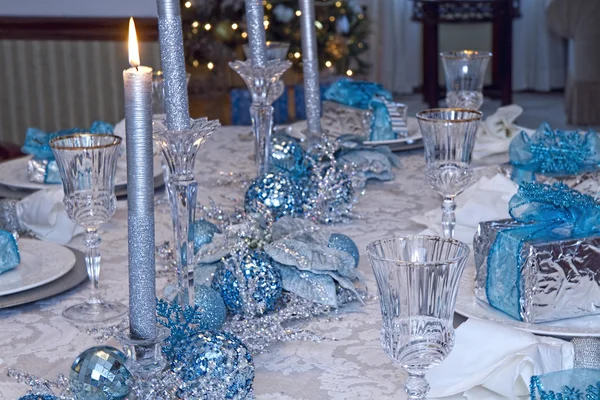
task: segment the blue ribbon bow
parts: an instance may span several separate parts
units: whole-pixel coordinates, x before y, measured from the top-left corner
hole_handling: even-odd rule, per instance
[[[507,228],[498,233],[488,255],[488,269],[486,291],[489,304],[522,321],[520,302],[521,294],[521,270],[524,261],[522,251],[525,242],[540,239],[546,241],[560,240],[569,237],[578,237],[596,234],[600,231],[600,205],[590,196],[585,195],[561,183],[556,183],[552,185],[529,182],[523,182],[509,203],[509,213],[514,220],[523,225],[512,228]]]
[[[553,130],[547,123],[543,123],[530,138],[524,131],[514,137],[510,144],[509,155],[511,164],[518,169],[530,173],[529,181],[533,179],[532,173],[538,173],[552,175],[571,175],[596,169],[600,160],[600,141],[596,132],[591,130],[584,134],[577,131],[569,131]]]
[[[45,160],[55,160],[49,144],[52,139],[56,137],[77,133],[85,132],[86,133],[104,133],[113,134],[113,125],[110,124],[103,121],[95,121],[89,129],[72,128],[72,129],[61,130],[54,132],[45,132],[36,128],[30,128],[27,130],[25,142],[21,150],[24,154],[32,154],[36,159]]]

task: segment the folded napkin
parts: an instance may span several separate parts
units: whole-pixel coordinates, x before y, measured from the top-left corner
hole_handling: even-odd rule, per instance
[[[63,200],[64,195],[62,189],[54,188],[35,192],[17,203],[16,208],[16,212],[19,222],[24,229],[29,231],[39,239],[56,243],[63,245],[68,243],[73,237],[84,232],[81,227],[70,220],[64,209]]]
[[[500,174],[498,174],[491,178],[483,177],[456,198],[457,207],[455,211],[456,217],[455,238],[466,243],[471,244],[479,222],[484,221],[497,220],[510,218],[508,211],[508,202],[517,191],[517,184]],[[422,234],[442,235],[443,231],[441,226],[442,214],[441,208],[435,208],[422,215],[411,217],[412,221],[422,224],[428,227]]]
[[[517,125],[513,122],[522,114],[523,110],[520,106],[513,104],[498,108],[496,112],[485,119],[480,125],[474,147],[473,154],[473,159],[481,159],[488,156],[507,152],[512,138],[522,131],[532,134],[535,130],[524,128]]]
[[[538,336],[493,322],[469,319],[456,330],[455,345],[448,357],[439,366],[428,371],[427,378],[431,386],[428,398],[492,400],[509,399],[529,399],[529,382],[533,375],[540,375],[573,367],[573,347],[571,343],[558,339]]]

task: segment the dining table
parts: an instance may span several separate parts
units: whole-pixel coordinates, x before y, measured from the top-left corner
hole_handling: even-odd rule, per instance
[[[440,198],[423,179],[425,162],[422,149],[398,153],[401,165],[393,171],[395,179],[387,181],[370,180],[354,208],[354,217],[347,222],[321,226],[326,230],[345,234],[355,241],[360,251],[359,271],[364,275],[369,293],[363,304],[353,302],[325,315],[301,321],[303,329],[314,333],[314,339],[273,343],[259,354],[253,354],[255,373],[253,387],[255,399],[266,400],[354,399],[405,399],[403,387],[404,373],[392,364],[380,344],[381,315],[374,276],[368,261],[365,248],[370,241],[387,236],[417,234],[425,228],[410,218],[440,206]],[[39,301],[0,310],[0,399],[17,399],[26,393],[28,386],[6,375],[9,367],[48,379],[55,379],[60,374],[68,375],[75,357],[89,347],[99,345],[98,329],[103,327],[69,322],[61,314],[63,310],[86,299],[91,285],[86,281],[71,290]],[[195,166],[195,176],[198,182],[198,203],[204,205],[213,202],[225,210],[243,206],[245,186],[239,183],[256,175],[250,127],[224,126],[214,132],[200,149]],[[104,298],[128,304],[127,198],[118,200],[116,213],[102,228],[100,291]],[[164,193],[158,190],[155,195],[163,200],[155,209],[156,245],[173,240],[169,207],[164,201]],[[164,287],[175,281],[174,274],[160,272],[157,276],[157,296],[162,297]],[[81,251],[85,249],[81,236],[76,236],[68,243],[69,247]],[[107,338],[101,343],[119,347],[115,338]],[[157,270],[165,270],[161,260],[157,258]],[[119,324],[119,320],[106,322],[106,326]]]

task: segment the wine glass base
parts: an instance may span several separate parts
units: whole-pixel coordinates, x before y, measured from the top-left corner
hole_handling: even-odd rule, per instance
[[[85,303],[79,304],[65,309],[62,314],[68,320],[76,322],[89,323],[99,323],[120,317],[126,314],[127,310],[127,306],[117,302],[111,302],[89,303]]]

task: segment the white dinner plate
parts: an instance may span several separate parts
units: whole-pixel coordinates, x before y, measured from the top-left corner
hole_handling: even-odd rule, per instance
[[[581,317],[549,322],[533,324],[519,321],[495,309],[488,304],[477,299],[474,292],[475,280],[475,268],[471,265],[466,267],[462,277],[457,299],[455,312],[465,317],[497,322],[507,326],[512,326],[516,328],[536,334],[547,336],[556,336],[565,338],[580,337],[600,337],[600,315]]]
[[[15,268],[0,275],[0,296],[16,293],[37,287],[53,281],[61,277],[70,271],[74,267],[76,259],[74,253],[69,249],[63,246],[53,243],[33,239],[19,238],[19,250],[21,258],[21,263]]]
[[[27,170],[28,160],[33,156],[27,156],[0,163],[0,185],[16,189],[37,190],[58,186],[58,184],[50,184],[38,183],[30,181],[27,174]],[[123,160],[120,159],[117,168],[115,179],[115,187],[126,186],[127,182],[127,170],[123,155]],[[154,177],[156,178],[162,174],[160,154],[154,156]]]

